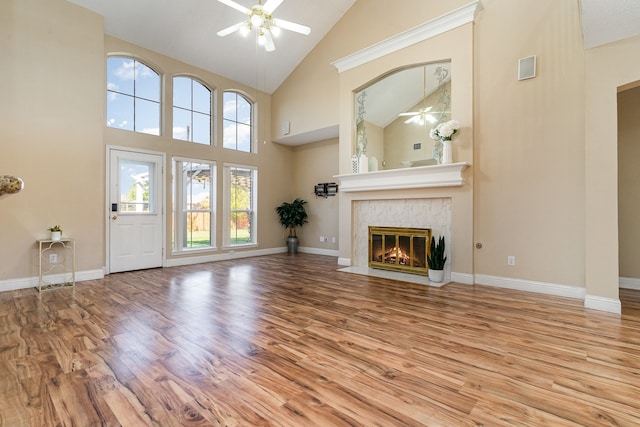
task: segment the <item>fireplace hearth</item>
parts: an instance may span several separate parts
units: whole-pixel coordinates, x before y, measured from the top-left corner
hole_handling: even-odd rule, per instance
[[[427,257],[431,238],[431,229],[425,228],[408,228],[373,226],[369,226],[369,267],[374,268],[424,275],[428,275]]]

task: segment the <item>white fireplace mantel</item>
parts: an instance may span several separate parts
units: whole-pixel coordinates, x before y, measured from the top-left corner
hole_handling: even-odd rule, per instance
[[[465,162],[456,163],[377,171],[364,173],[337,175],[333,177],[340,180],[340,192],[346,192],[373,191],[386,190],[462,186],[464,183],[462,172],[470,164]]]

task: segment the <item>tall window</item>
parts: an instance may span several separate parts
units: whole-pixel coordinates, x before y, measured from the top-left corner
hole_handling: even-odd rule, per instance
[[[215,163],[206,161],[173,158],[174,191],[173,212],[174,216],[173,227],[173,247],[176,252],[187,250],[215,247],[215,191]]]
[[[211,91],[201,83],[191,78],[179,76],[173,78],[173,138],[197,143],[211,145]]]
[[[137,60],[131,58],[112,56],[107,59],[107,126],[132,131],[156,135],[160,135],[160,75],[148,66]]]
[[[239,166],[225,165],[224,171],[225,187],[225,224],[229,224],[225,232],[225,245],[240,245],[253,244],[257,243],[256,237],[257,235],[256,214],[257,198],[257,170],[253,168]]]
[[[247,152],[251,152],[251,144],[253,133],[253,104],[244,96],[238,92],[230,91],[225,91],[223,97],[223,144],[224,148]]]

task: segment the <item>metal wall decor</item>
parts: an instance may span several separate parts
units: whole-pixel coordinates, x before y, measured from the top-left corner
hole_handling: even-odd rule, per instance
[[[329,183],[319,183],[314,186],[314,193],[317,197],[321,197],[326,198],[330,196],[335,196],[338,191],[338,185],[334,182]]]

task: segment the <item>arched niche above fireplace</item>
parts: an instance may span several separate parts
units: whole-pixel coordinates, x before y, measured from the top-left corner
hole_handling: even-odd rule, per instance
[[[434,158],[435,141],[430,138],[430,131],[436,126],[451,119],[451,88],[453,84],[451,77],[451,60],[446,60],[403,67],[379,77],[354,93],[355,134],[353,138],[353,151],[358,159],[367,158],[369,171],[397,169],[406,167],[430,165],[438,163]]]
[[[433,142],[427,133],[440,121],[454,118],[460,122],[463,128],[457,138],[454,154],[462,152],[454,161],[471,162],[473,84],[472,80],[473,58],[473,21],[480,4],[477,0],[345,57],[333,63],[340,73],[341,110],[340,117],[341,174],[355,172],[351,156],[363,154],[363,143],[367,143],[365,167],[359,162],[358,171],[377,171],[433,165]],[[418,130],[419,126],[413,123],[407,124],[397,118],[399,114],[430,107],[434,114],[430,117],[436,119],[434,123],[423,125],[419,134],[408,132]],[[404,101],[406,105],[385,110],[386,119],[373,118],[380,106],[389,106],[405,96],[406,90],[402,84],[407,81],[413,81],[409,86],[413,88],[413,102]],[[385,132],[390,120],[396,123],[395,131]],[[377,99],[376,92],[388,95]]]

